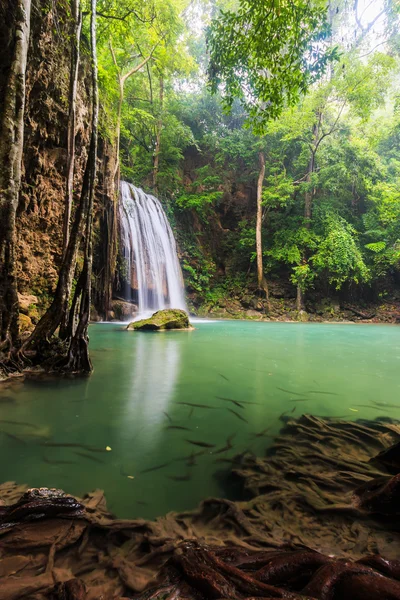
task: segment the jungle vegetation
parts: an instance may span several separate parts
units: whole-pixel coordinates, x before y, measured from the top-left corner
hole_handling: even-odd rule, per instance
[[[186,278],[198,294],[209,295],[218,277],[240,280],[244,286],[252,279],[269,303],[268,281],[279,276],[297,287],[297,311],[304,309],[304,298],[311,289],[330,291],[380,288],[378,283],[389,278],[398,282],[400,259],[400,173],[399,0],[382,0],[378,2],[255,0],[63,0],[64,21],[58,23],[71,54],[69,81],[68,155],[65,167],[64,223],[58,284],[47,310],[28,339],[18,342],[18,306],[15,270],[15,224],[19,195],[24,137],[25,70],[28,53],[31,10],[50,10],[47,0],[19,0],[8,15],[10,35],[6,46],[6,83],[0,97],[0,340],[3,364],[18,364],[55,337],[64,353],[62,369],[90,372],[87,332],[91,301],[93,250],[93,210],[97,181],[97,136],[113,146],[113,193],[116,201],[121,177],[158,194],[167,206],[172,222],[183,223],[188,214],[204,232],[217,222],[224,231],[223,245],[229,258],[219,276],[216,257],[198,246],[195,235],[180,235]],[[81,190],[74,190],[77,80],[80,68],[90,71],[90,103],[87,126],[91,132]],[[229,229],[220,225],[224,203],[239,190],[249,189],[249,209],[238,212]]]

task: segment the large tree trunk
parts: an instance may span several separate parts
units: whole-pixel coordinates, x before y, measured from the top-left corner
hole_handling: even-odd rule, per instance
[[[70,344],[66,366],[68,372],[90,373],[92,369],[88,348],[88,328],[90,316],[91,296],[91,282],[93,258],[93,243],[92,239],[93,219],[93,211],[96,177],[97,143],[99,102],[98,93],[98,78],[96,36],[96,0],[91,0],[91,25],[90,29],[92,66],[92,127],[90,148],[88,160],[89,181],[88,208],[86,219],[85,255],[82,276],[82,291],[79,314],[79,320]]]
[[[163,114],[164,86],[164,80],[161,75],[159,83],[160,87],[159,98],[159,119],[157,120],[156,131],[156,141],[154,154],[153,173],[153,188],[157,194],[157,181],[159,169],[159,163],[161,144],[161,136],[163,121]]]
[[[66,180],[66,197],[63,230],[63,257],[65,256],[69,239],[71,214],[73,198],[73,184],[74,174],[75,152],[76,111],[76,104],[79,66],[80,60],[80,39],[82,24],[82,14],[80,8],[80,0],[71,0],[71,11],[73,19],[73,25],[71,49],[70,89],[69,94],[69,110],[68,133],[67,175]]]
[[[76,116],[76,104],[78,81],[80,58],[80,40],[82,25],[82,13],[80,7],[80,0],[71,0],[71,11],[73,19],[73,32],[72,30],[70,81],[69,104],[68,141],[66,192],[65,207],[63,229],[63,242],[62,257],[65,258],[67,251],[70,233],[70,224],[73,200],[74,178],[75,154]],[[71,280],[71,285],[66,287],[66,295],[63,312],[60,322],[60,338],[65,339],[67,335],[68,323],[68,307],[71,293],[72,279]]]
[[[265,173],[265,156],[263,152],[259,152],[259,158],[260,168],[257,185],[257,208],[256,231],[256,245],[257,267],[257,276],[258,288],[265,293],[268,305],[268,309],[270,309],[268,286],[264,274],[263,267],[262,244],[262,196],[263,184]]]
[[[18,336],[18,304],[15,257],[15,219],[19,196],[21,177],[21,169],[24,135],[25,81],[25,77],[29,44],[31,0],[17,0],[15,12],[15,39],[7,85],[4,97],[0,128],[0,349],[12,348],[16,343]]]

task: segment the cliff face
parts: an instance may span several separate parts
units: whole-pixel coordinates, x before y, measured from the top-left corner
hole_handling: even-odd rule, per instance
[[[33,294],[37,298],[40,312],[48,305],[57,284],[57,276],[62,250],[62,232],[65,202],[67,155],[67,137],[71,51],[70,41],[71,31],[71,20],[68,0],[33,0],[30,43],[26,79],[25,133],[23,161],[23,175],[17,219],[18,284],[20,293],[28,297]],[[79,197],[89,144],[91,111],[90,102],[90,66],[87,41],[83,35],[81,43],[81,62],[79,72],[76,111],[76,150],[74,184],[74,206]],[[113,147],[106,141],[99,139],[98,180],[95,221],[97,243],[100,230],[104,229],[101,216],[113,197],[112,168]],[[12,0],[8,0],[10,11],[12,7]],[[8,29],[4,25],[4,34]]]
[[[18,279],[21,292],[32,292],[44,301],[54,290],[57,280],[57,268],[59,264],[62,245],[62,228],[65,200],[65,185],[66,169],[70,48],[68,42],[70,27],[65,1],[55,3],[41,0],[35,0],[32,13],[30,47],[28,56],[23,167],[23,178],[17,217],[18,237]],[[79,192],[90,132],[87,125],[90,120],[90,85],[88,63],[84,62],[79,75],[77,106],[77,128],[76,163],[74,187]]]

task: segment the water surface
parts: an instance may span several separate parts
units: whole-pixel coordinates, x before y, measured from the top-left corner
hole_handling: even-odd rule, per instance
[[[95,371],[91,378],[29,381],[14,388],[0,388],[0,481],[11,480],[35,486],[60,487],[77,496],[96,488],[105,489],[109,508],[120,517],[155,517],[168,511],[194,508],[202,498],[234,493],[228,486],[229,464],[220,460],[246,450],[262,455],[282,426],[279,417],[284,413],[340,416],[348,419],[385,417],[400,418],[400,329],[394,326],[374,325],[269,323],[230,321],[196,323],[196,331],[153,333],[126,332],[123,325],[99,324],[90,327],[90,341]],[[46,440],[51,443],[77,443],[112,450],[108,452],[93,452],[74,447],[45,447]],[[218,454],[231,434],[233,449]],[[6,420],[25,422],[35,426],[9,424]],[[204,454],[188,461],[190,455],[202,450]],[[268,437],[253,437],[266,428]],[[208,448],[195,445],[189,441],[214,445]],[[195,409],[190,404],[205,405]],[[238,406],[225,398],[243,404]]]

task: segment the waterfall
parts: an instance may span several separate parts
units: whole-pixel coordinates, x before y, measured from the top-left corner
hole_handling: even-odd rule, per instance
[[[124,270],[125,298],[131,301],[135,292],[140,317],[164,308],[178,308],[186,310],[182,275],[177,255],[175,239],[167,218],[161,204],[157,198],[126,182],[121,182],[119,210],[120,214],[122,254],[125,260]]]

